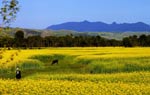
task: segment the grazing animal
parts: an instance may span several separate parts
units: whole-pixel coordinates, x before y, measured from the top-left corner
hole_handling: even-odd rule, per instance
[[[58,64],[58,60],[56,59],[57,60],[53,60],[51,64],[51,65]]]

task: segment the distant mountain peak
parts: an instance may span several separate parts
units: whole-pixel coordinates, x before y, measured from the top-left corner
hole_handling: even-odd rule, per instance
[[[118,23],[116,22],[112,22],[113,25],[116,25]]]
[[[150,25],[147,24],[142,22],[130,23],[123,23],[119,24],[116,22],[112,22],[112,24],[108,24],[103,22],[98,21],[100,22],[91,22],[87,20],[83,20],[85,21],[77,22],[68,22],[56,25],[49,26],[47,29],[50,30],[48,29],[53,30],[70,30],[82,32],[102,32],[100,31],[107,32],[126,32],[130,31],[135,32],[141,32],[150,31]]]
[[[144,24],[142,25],[147,25],[150,26],[148,24],[141,22],[137,22],[137,24],[142,24],[140,25]]]
[[[84,22],[91,23],[87,20],[82,21]]]

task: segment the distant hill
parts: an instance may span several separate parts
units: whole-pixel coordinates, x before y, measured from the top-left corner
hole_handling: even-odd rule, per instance
[[[150,32],[150,25],[146,24],[142,22],[132,23],[123,23],[119,24],[115,22],[111,23],[113,24],[109,24],[102,22],[91,22],[84,20],[86,21],[80,22],[68,22],[56,25],[52,25],[46,28],[46,29],[51,30],[71,30],[81,32],[104,32],[102,31],[109,32],[130,32],[128,31],[137,32]]]
[[[17,30],[21,30],[24,31],[25,38],[31,36],[39,36],[43,37],[50,36],[64,36],[68,35],[79,36],[99,36],[109,39],[114,39],[121,40],[122,38],[130,36],[135,35],[139,36],[143,34],[148,35],[150,35],[150,32],[79,32],[67,30],[46,30],[30,29],[16,28],[12,28],[14,29],[11,29],[7,31],[4,32],[0,31],[0,38],[2,37],[9,36],[14,37],[14,35]]]

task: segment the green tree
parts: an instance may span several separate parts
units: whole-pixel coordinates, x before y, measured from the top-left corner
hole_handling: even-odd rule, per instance
[[[9,27],[11,22],[12,22],[16,19],[16,15],[19,10],[19,2],[16,0],[2,0],[2,7],[0,9],[0,13],[2,17],[2,26],[0,27]]]
[[[21,30],[20,30],[16,32],[15,35],[15,39],[14,39],[17,47],[22,47],[24,42],[24,32]]]
[[[139,38],[139,42],[141,46],[147,46],[148,42],[147,44],[147,36],[144,34],[142,34]]]
[[[128,47],[132,47],[133,46],[132,43],[131,39],[129,37],[125,37],[125,39],[124,37],[122,41],[123,45],[123,46]]]

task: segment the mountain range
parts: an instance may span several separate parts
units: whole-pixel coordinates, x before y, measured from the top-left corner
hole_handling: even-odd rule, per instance
[[[135,32],[150,32],[150,25],[147,24],[142,22],[130,23],[119,23],[113,22],[112,24],[108,24],[103,22],[90,22],[86,20],[85,21],[79,22],[68,22],[60,24],[48,26],[46,29],[49,30],[69,30],[81,32],[132,32],[130,31]]]

